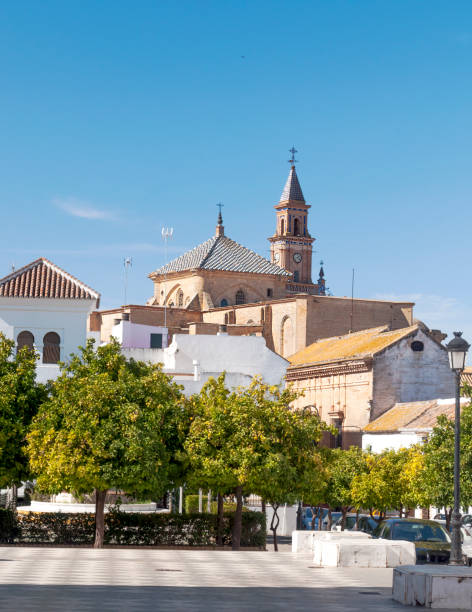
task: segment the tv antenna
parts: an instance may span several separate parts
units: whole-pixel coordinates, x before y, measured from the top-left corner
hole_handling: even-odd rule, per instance
[[[166,284],[167,276],[167,270],[168,248],[168,241],[172,239],[173,235],[173,228],[162,227],[161,231],[162,239],[164,240],[165,248],[165,256],[164,279],[164,326],[166,329],[167,338],[168,338],[167,325],[167,282]],[[167,341],[166,344],[167,347]]]
[[[129,271],[132,266],[132,257],[125,257],[123,261],[124,269],[124,305],[127,305],[127,297],[128,281],[128,277]]]

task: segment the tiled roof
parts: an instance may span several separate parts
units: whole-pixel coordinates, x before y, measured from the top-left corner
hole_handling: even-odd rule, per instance
[[[402,403],[398,403],[379,417],[364,427],[363,431],[369,433],[395,433],[401,431],[423,431],[431,430],[436,424],[438,416],[444,415],[448,418],[454,419],[455,404],[455,398],[449,399],[435,399],[427,401],[422,401]],[[471,401],[467,398],[461,398],[461,405],[466,405]]]
[[[97,299],[97,307],[100,294],[89,287],[45,258],[40,258],[19,269],[0,280],[0,297],[41,298],[86,299]]]
[[[285,276],[291,276],[290,273],[259,255],[225,236],[215,236],[153,272],[151,276],[174,272],[180,272],[194,269],[215,270]]]
[[[472,386],[472,367],[466,367],[463,372],[461,376],[461,384],[467,384],[471,386]]]
[[[392,331],[388,331],[388,326],[384,326],[365,330],[343,336],[321,339],[289,357],[290,367],[330,361],[337,361],[347,359],[369,357],[393,344],[418,330],[418,324],[410,327]]]
[[[290,200],[294,200],[302,202],[305,202],[299,181],[296,173],[295,166],[292,166],[286,183],[279,202],[284,202]]]

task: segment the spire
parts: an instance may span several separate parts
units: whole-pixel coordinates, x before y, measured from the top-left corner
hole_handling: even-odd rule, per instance
[[[224,236],[224,229],[222,216],[221,209],[224,206],[221,202],[217,204],[217,207],[219,207],[219,212],[218,214],[217,223],[215,235],[217,237]]]
[[[291,169],[286,183],[280,199],[280,202],[291,200],[305,202],[298,178],[296,173],[295,166],[296,159],[295,158],[295,154],[298,151],[293,147],[288,151],[291,153],[291,157],[289,161],[291,165]]]
[[[323,265],[323,261],[320,261],[320,266],[319,277],[317,282],[318,290],[318,295],[326,295],[326,286],[325,282]]]

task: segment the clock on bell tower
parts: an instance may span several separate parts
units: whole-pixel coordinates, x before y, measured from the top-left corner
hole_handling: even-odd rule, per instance
[[[308,211],[311,206],[306,204],[297,175],[295,167],[295,156],[296,151],[292,146],[290,163],[291,167],[287,181],[278,204],[274,206],[276,213],[276,230],[274,235],[269,238],[271,245],[271,261],[291,272],[293,276],[292,282],[302,284],[312,285],[311,275],[312,257],[312,245],[315,239],[310,236],[308,229]],[[310,288],[306,287],[308,293]]]

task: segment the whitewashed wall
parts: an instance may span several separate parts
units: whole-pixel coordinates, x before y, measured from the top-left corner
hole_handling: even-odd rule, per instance
[[[0,332],[16,342],[18,336],[21,331],[30,331],[35,339],[35,347],[40,355],[37,368],[38,379],[41,383],[58,375],[58,366],[51,364],[42,364],[43,336],[49,332],[56,332],[60,338],[60,360],[66,360],[71,353],[77,352],[78,346],[82,346],[86,343],[87,335],[87,319],[89,314],[96,306],[96,300],[53,299],[45,298],[12,298],[0,297]]]
[[[421,441],[421,436],[413,432],[406,433],[379,434],[367,433],[363,433],[362,438],[362,447],[365,451],[370,448],[374,453],[380,453],[384,450],[389,449],[397,450],[401,448],[407,448]]]
[[[373,400],[371,416],[372,421],[396,403],[428,400],[438,398],[449,398],[454,396],[454,377],[449,366],[447,351],[425,334],[422,330],[418,330],[415,336],[402,340],[375,357],[373,367]],[[424,343],[424,351],[416,352],[411,349],[411,342],[417,340]]]

